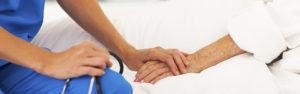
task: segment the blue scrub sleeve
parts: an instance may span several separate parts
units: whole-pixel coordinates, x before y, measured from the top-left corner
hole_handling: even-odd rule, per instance
[[[0,88],[0,94],[4,94],[2,90]]]

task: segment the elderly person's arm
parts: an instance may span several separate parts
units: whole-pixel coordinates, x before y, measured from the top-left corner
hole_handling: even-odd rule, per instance
[[[171,69],[174,74],[178,75],[181,73],[186,73],[185,65],[187,65],[187,62],[184,56],[179,51],[175,50],[166,50],[159,47],[150,49],[138,50],[126,42],[110,22],[103,12],[99,5],[97,0],[58,0],[59,3],[66,12],[83,28],[92,35],[99,41],[105,45],[108,48],[120,56],[127,66],[132,70],[138,70],[146,61],[153,60],[158,60],[167,63]]]
[[[226,36],[211,44],[207,46],[192,54],[187,56],[188,61],[189,59],[190,64],[187,68],[188,72],[191,73],[198,73],[225,60],[232,57],[246,52],[242,50],[234,43],[234,42],[229,35],[226,35]],[[168,76],[172,76],[173,75],[166,66],[165,64],[157,62],[158,61],[151,61],[153,62],[149,62],[138,71],[137,76],[138,74],[136,81],[147,82],[155,83],[159,80]]]

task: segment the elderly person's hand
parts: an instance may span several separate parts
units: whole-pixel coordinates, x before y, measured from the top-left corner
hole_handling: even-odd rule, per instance
[[[130,53],[121,56],[125,63],[129,68],[129,69],[137,71],[138,70],[147,62],[150,61],[158,61],[166,63],[172,72],[176,75],[187,73],[186,68],[186,67],[188,64],[188,63],[183,53],[175,49],[164,49],[160,47],[155,47],[157,48],[145,49],[141,50],[137,50],[129,51]]]
[[[147,83],[151,83],[153,84],[162,79],[169,76],[174,76],[174,75],[170,70],[168,66],[164,63],[163,63],[156,61],[152,61],[148,62],[144,65],[141,67],[136,76],[136,79],[133,81],[138,82]]]

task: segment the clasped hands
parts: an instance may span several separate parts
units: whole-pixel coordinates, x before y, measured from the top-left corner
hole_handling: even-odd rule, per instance
[[[196,73],[201,71],[201,69],[197,63],[196,64],[197,59],[194,55],[190,55],[186,53],[180,51],[176,49],[164,49],[160,47],[157,47],[149,50],[148,48],[148,51],[152,51],[148,53],[154,55],[148,55],[149,58],[152,57],[154,57],[152,59],[146,59],[149,61],[144,61],[144,63],[139,63],[142,64],[137,67],[139,68],[132,69],[137,71],[136,78],[134,81],[135,82],[148,83],[154,84],[160,80],[167,77],[172,76],[176,76],[181,74],[190,73]],[[129,67],[131,69],[130,67],[130,64]]]
[[[135,48],[131,49],[127,49],[125,53],[117,53],[128,67],[129,69],[134,71],[138,71],[136,77],[136,82],[142,82],[155,83],[159,80],[166,77],[170,76],[183,74],[191,72],[198,72],[200,68],[195,68],[197,66],[192,56],[174,49],[164,49],[160,47],[155,48],[136,50]],[[38,63],[42,65],[35,65],[33,69],[42,74],[55,78],[59,79],[63,79],[72,78],[84,75],[97,76],[101,76],[105,74],[104,69],[113,65],[109,60],[109,54],[107,50],[92,43],[88,42],[84,42],[69,49],[63,52],[58,53],[54,53],[48,56],[42,61],[45,63]]]

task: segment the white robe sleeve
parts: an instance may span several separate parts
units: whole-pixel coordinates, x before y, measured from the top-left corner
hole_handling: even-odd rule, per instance
[[[253,54],[255,58],[256,58],[261,61],[267,63],[269,63],[274,59],[280,55],[283,51],[287,49],[287,45],[283,35],[279,28],[272,18],[272,17],[269,13],[264,3],[265,2],[257,2],[256,4],[237,16],[230,20],[228,26],[229,33],[232,38],[237,45],[243,50]]]
[[[263,61],[261,62],[269,63],[273,60],[284,51],[288,48],[292,50],[298,47],[299,49],[300,41],[300,0],[273,0],[273,3],[266,5],[262,2],[258,2],[253,6],[247,9],[247,10],[230,20],[228,26],[229,33],[232,38],[239,47],[244,50],[248,52],[253,54],[256,59]],[[285,55],[284,59],[288,57]]]

